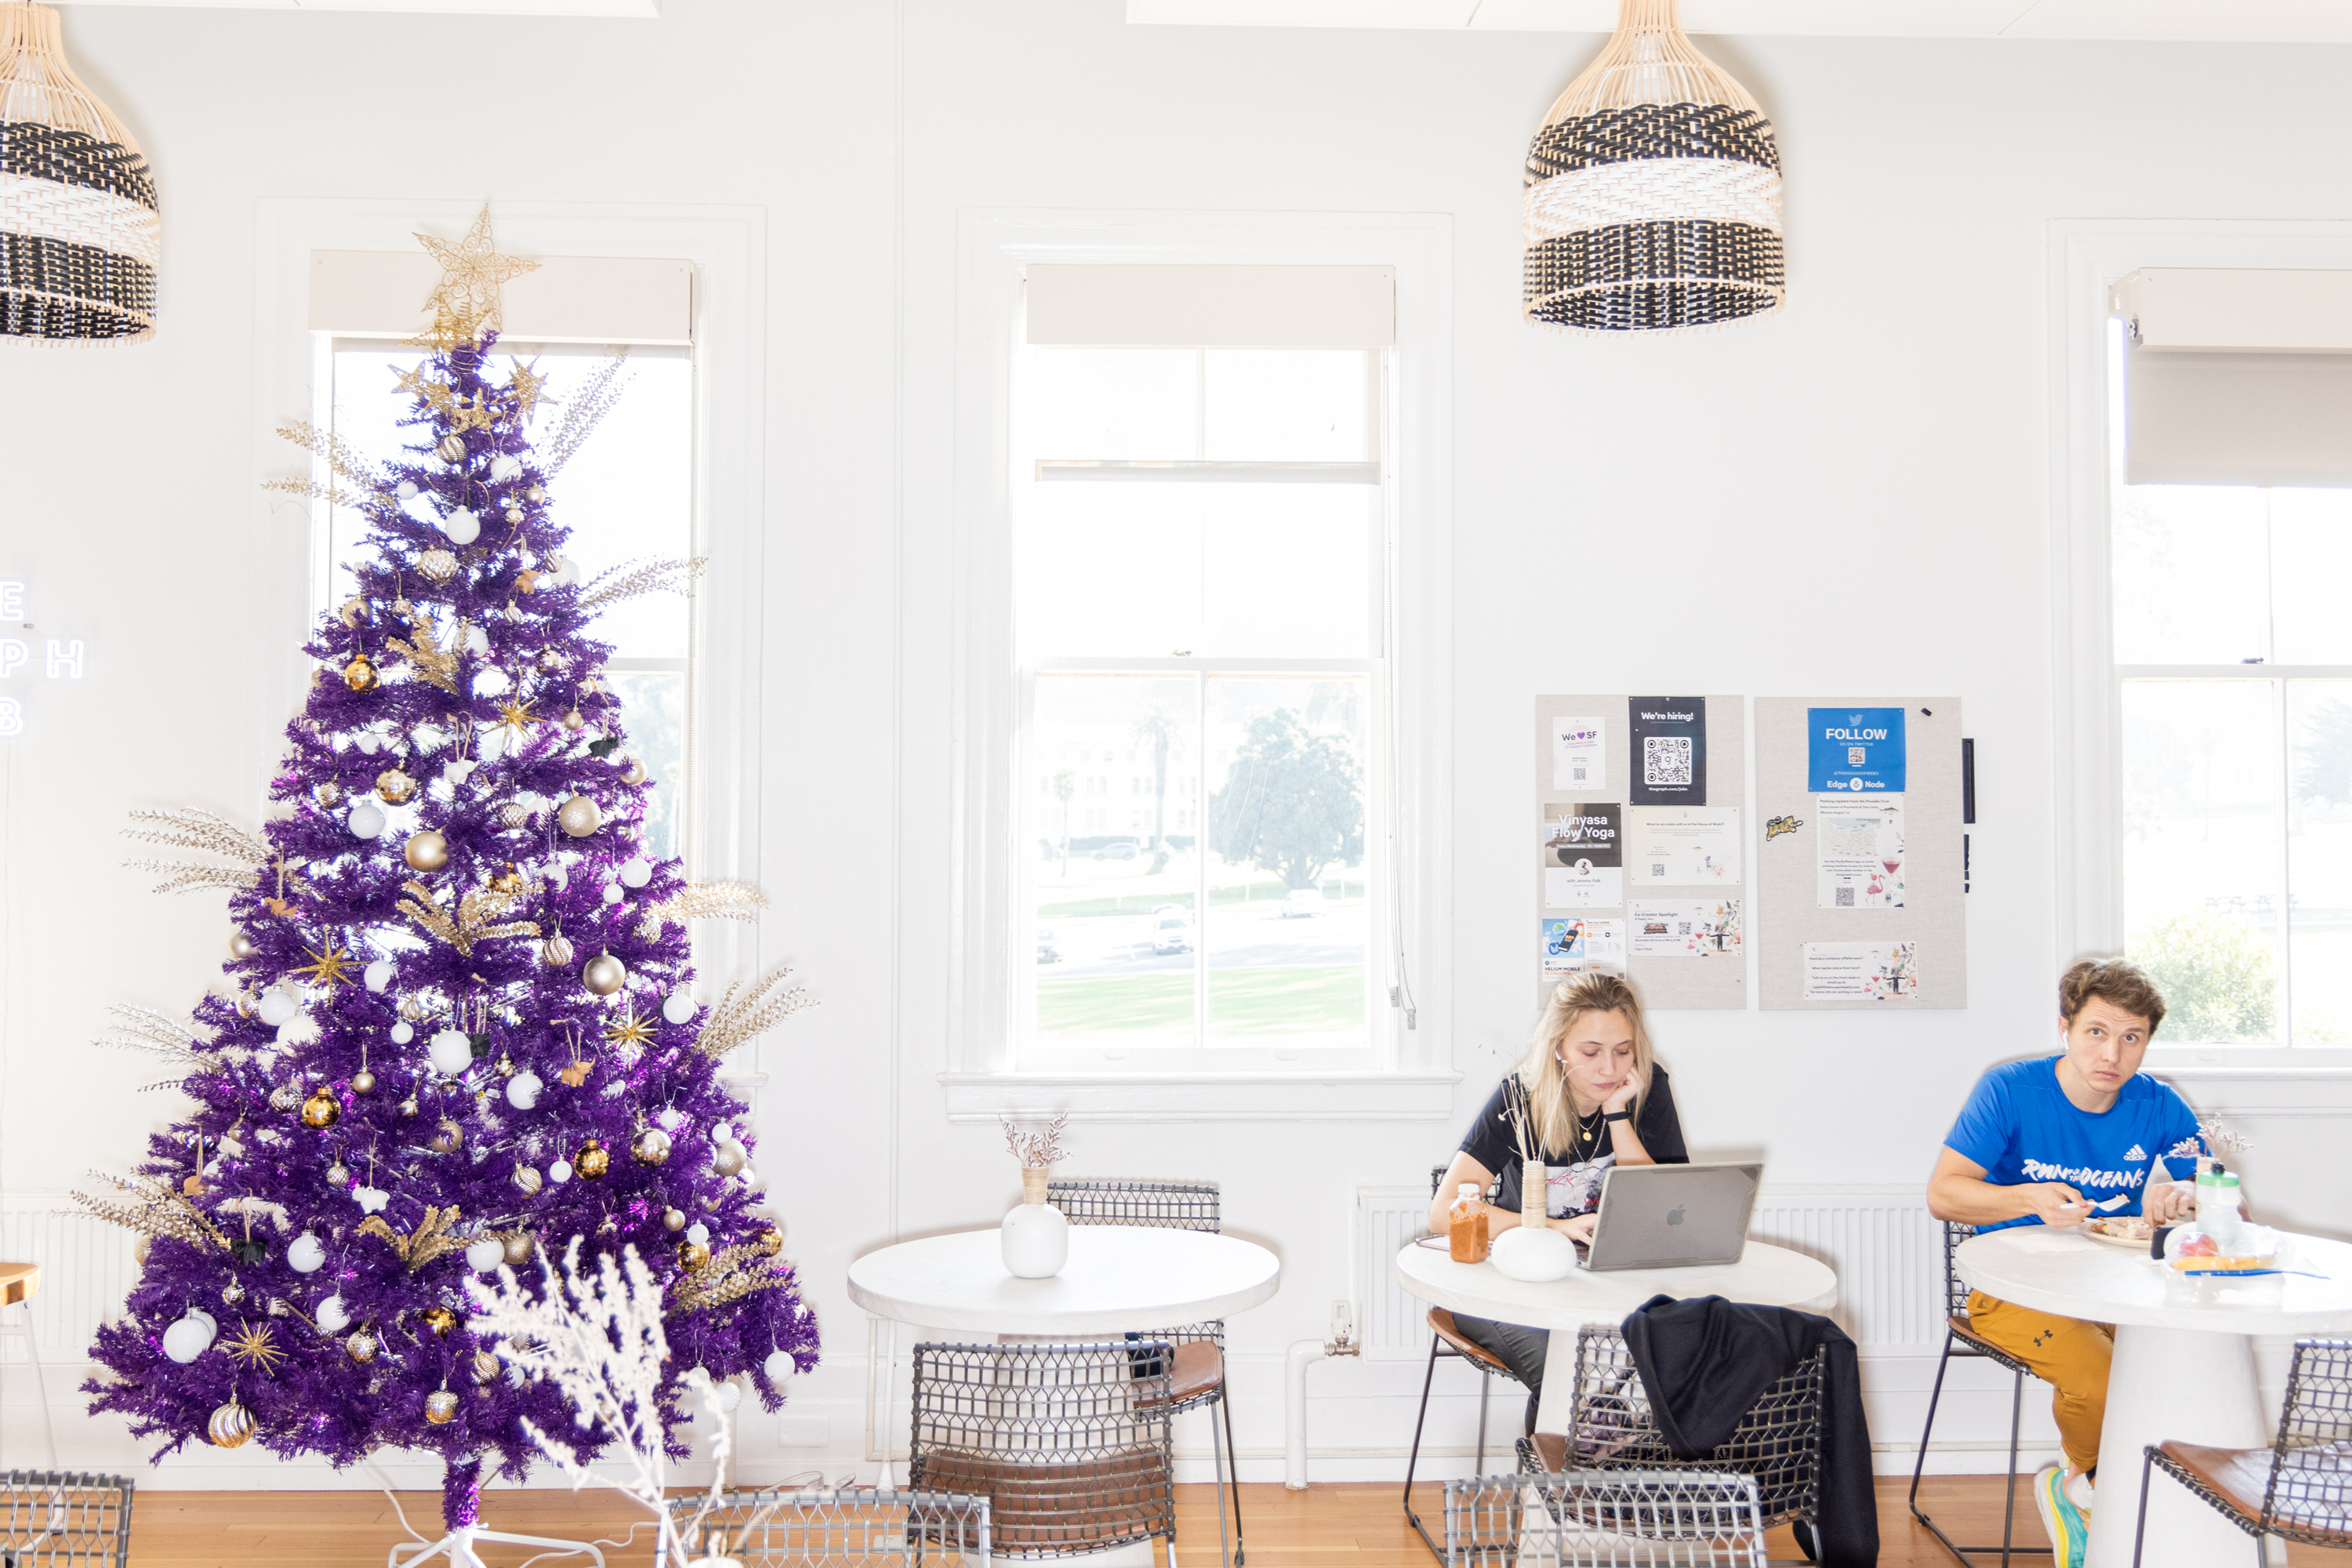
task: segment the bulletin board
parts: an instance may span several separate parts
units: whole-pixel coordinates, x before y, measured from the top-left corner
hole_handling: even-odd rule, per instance
[[[1761,1006],[1776,1010],[1892,1011],[1964,1008],[1967,1005],[1962,706],[1957,698],[1852,700],[1757,699],[1755,763],[1759,824],[1754,886],[1764,910],[1759,936]],[[1899,745],[1891,744],[1887,730],[1900,725]]]
[[[1635,697],[1620,695],[1539,696],[1536,701],[1536,808],[1528,848],[1536,867],[1535,948],[1539,1006],[1562,978],[1587,966],[1626,973],[1651,1009],[1745,1009],[1749,1003],[1747,981],[1753,831],[1748,810],[1744,698]],[[1684,757],[1705,762],[1684,781],[1679,765]],[[1612,857],[1617,877],[1584,863]],[[1633,771],[1644,755],[1655,760],[1645,777]],[[1581,936],[1584,944],[1562,950],[1562,939]],[[1606,939],[1613,933],[1622,950],[1612,952]],[[1590,851],[1576,835],[1594,834]]]

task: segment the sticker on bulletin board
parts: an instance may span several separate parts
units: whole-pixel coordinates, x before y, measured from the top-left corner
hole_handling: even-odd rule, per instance
[[[1546,980],[1569,977],[1594,968],[1606,968],[1622,973],[1625,959],[1624,922],[1617,920],[1591,921],[1570,919],[1546,918],[1542,920],[1542,973]]]
[[[1900,794],[1906,791],[1906,755],[1904,708],[1834,709],[1808,709],[1810,789],[1815,792],[1885,793]]]
[[[1635,697],[1629,699],[1629,804],[1649,805],[1703,805],[1706,804],[1706,698]]]

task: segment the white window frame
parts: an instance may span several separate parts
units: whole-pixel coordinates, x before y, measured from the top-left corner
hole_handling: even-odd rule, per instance
[[[2352,269],[2352,223],[2327,221],[2063,220],[2053,223],[2050,256],[2053,571],[2055,961],[2062,966],[2084,956],[2120,953],[2124,938],[2120,671],[2112,656],[2110,530],[2108,330],[2115,282],[2144,267]],[[2352,1047],[2166,1047],[2160,1031],[2145,1066],[2168,1079],[2352,1079]],[[2272,680],[2295,673],[2287,667],[2269,666],[2262,676]]]
[[[947,1068],[940,1076],[954,1121],[1066,1111],[1078,1121],[1444,1121],[1453,1113],[1451,1001],[1451,585],[1450,513],[1451,219],[1442,215],[1086,212],[965,209],[959,221],[953,677],[950,778],[952,805]],[[1370,1068],[1317,1068],[1307,1052],[1296,1070],[1023,1070],[1016,1058],[1013,922],[1021,879],[1015,848],[1024,802],[1015,730],[1021,711],[1013,626],[1012,389],[1025,266],[1044,262],[1392,266],[1396,270],[1397,342],[1387,353],[1390,404],[1384,432],[1392,479],[1391,566],[1395,644],[1389,653],[1396,784],[1388,816],[1413,1023],[1395,1008]],[[1387,934],[1375,931],[1369,959],[1377,974],[1390,966]]]
[[[715,565],[698,585],[693,627],[688,834],[682,850],[688,875],[701,879],[754,876],[760,864],[760,678],[764,357],[764,215],[758,207],[498,202],[493,212],[497,248],[512,255],[677,258],[693,263],[696,425],[693,541]],[[312,417],[324,333],[311,331],[307,303],[313,250],[402,251],[417,247],[416,231],[462,236],[481,206],[473,200],[270,199],[260,202],[257,254],[254,501],[251,543],[262,646],[278,652],[261,672],[251,794],[258,800],[283,749],[284,716],[299,710],[311,663],[299,650],[308,637],[315,583],[327,580],[323,527],[305,526],[311,502],[258,489],[261,480],[301,471],[302,453],[272,433],[290,419]],[[698,968],[711,973],[746,973],[758,961],[757,932],[723,921],[700,923],[695,932]],[[749,1087],[762,1076],[754,1071],[730,1076]]]

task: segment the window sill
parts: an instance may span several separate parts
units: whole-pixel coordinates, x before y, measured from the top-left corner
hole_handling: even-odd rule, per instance
[[[1305,1072],[1299,1073],[1038,1072],[983,1073],[940,1073],[950,1121],[992,1121],[1003,1116],[1030,1119],[1066,1113],[1072,1121],[1117,1122],[1278,1121],[1444,1121],[1452,1118],[1457,1073]]]
[[[2352,1047],[2151,1047],[2143,1058],[2142,1069],[2162,1079],[2189,1081],[2230,1079],[2273,1082],[2352,1080]]]

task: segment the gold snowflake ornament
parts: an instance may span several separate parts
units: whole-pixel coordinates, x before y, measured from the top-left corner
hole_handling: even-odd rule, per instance
[[[272,1326],[267,1321],[257,1323],[248,1321],[242,1324],[241,1332],[227,1343],[226,1352],[231,1360],[242,1366],[267,1373],[273,1373],[279,1363],[287,1359],[287,1352],[276,1345]]]

